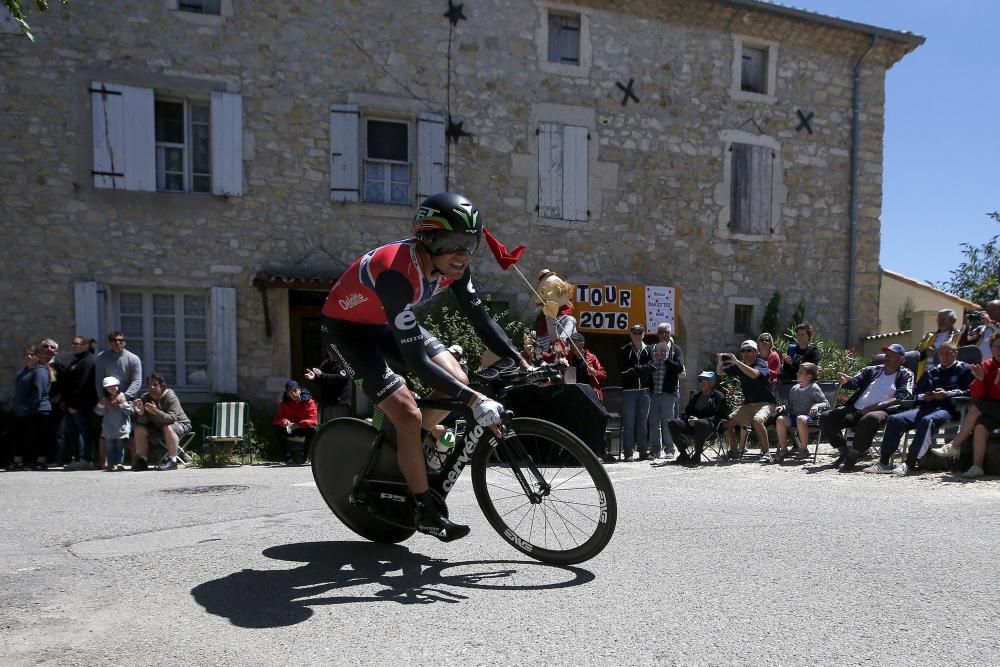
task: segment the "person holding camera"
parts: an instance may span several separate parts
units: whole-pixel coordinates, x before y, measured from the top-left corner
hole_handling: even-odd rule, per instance
[[[915,376],[915,380],[919,381],[925,372],[928,365],[934,366],[940,363],[937,352],[943,343],[948,342],[958,344],[960,339],[960,332],[955,327],[957,316],[954,310],[949,308],[937,311],[937,330],[926,333],[915,349],[920,352],[920,360]]]
[[[729,447],[729,460],[739,460],[742,455],[739,449],[740,431],[752,429],[758,439],[761,449],[760,463],[773,463],[769,450],[769,443],[766,422],[774,414],[777,407],[777,398],[772,385],[767,361],[759,356],[756,341],[746,340],[741,344],[739,356],[724,352],[717,355],[717,373],[735,377],[740,383],[744,399],[743,405],[731,415],[726,423],[726,435]]]
[[[985,310],[975,311],[968,314],[966,323],[962,327],[958,342],[959,346],[975,345],[980,348],[982,361],[991,358],[990,339],[994,333],[1000,332],[1000,300],[993,300],[986,304]]]

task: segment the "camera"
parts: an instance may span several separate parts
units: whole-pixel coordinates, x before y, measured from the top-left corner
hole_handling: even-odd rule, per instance
[[[985,311],[980,310],[971,312],[968,316],[968,322],[970,325],[977,326],[983,324],[985,315],[986,315]]]

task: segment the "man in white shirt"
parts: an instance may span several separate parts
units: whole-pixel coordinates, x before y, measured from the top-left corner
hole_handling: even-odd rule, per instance
[[[822,419],[822,430],[824,435],[840,454],[834,465],[845,471],[851,471],[862,454],[868,450],[877,432],[889,417],[888,409],[902,401],[912,398],[914,383],[914,374],[904,365],[906,349],[898,343],[881,348],[884,353],[884,364],[868,366],[852,377],[841,373],[839,377],[840,384],[844,387],[856,390],[843,406],[835,408]],[[849,447],[842,433],[843,428],[854,428],[853,447]]]

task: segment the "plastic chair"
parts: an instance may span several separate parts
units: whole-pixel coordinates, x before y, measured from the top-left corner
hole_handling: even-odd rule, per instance
[[[227,445],[232,446],[239,445],[241,460],[253,462],[249,439],[249,404],[245,402],[224,402],[215,404],[213,411],[212,425],[202,425],[202,436],[207,455],[218,459],[217,445]]]

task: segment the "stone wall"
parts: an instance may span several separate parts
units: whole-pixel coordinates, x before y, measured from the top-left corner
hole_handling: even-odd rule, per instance
[[[288,372],[287,297],[270,289],[273,337],[265,338],[261,298],[250,282],[259,269],[293,265],[318,252],[331,256],[341,268],[374,245],[406,235],[413,207],[331,202],[329,188],[329,106],[341,103],[447,113],[449,29],[444,2],[337,1],[281,4],[256,1],[236,2],[231,16],[196,21],[170,8],[170,1],[78,0],[32,17],[37,42],[0,34],[5,66],[0,72],[0,92],[5,120],[0,129],[0,266],[0,315],[7,324],[0,367],[0,396],[7,396],[22,343],[53,335],[66,347],[74,328],[73,283],[93,279],[114,286],[238,289],[239,393],[262,401],[279,391]],[[530,247],[522,265],[529,276],[544,265],[575,281],[627,281],[680,287],[680,318],[690,365],[702,365],[708,352],[739,342],[727,332],[733,301],[782,295],[786,320],[800,299],[823,336],[843,340],[846,331],[850,136],[852,67],[870,43],[867,35],[733,8],[708,0],[663,3],[594,1],[557,5],[586,15],[588,71],[569,75],[547,71],[538,54],[546,3],[529,0],[485,0],[467,4],[453,37],[450,112],[473,135],[449,144],[449,187],[473,197],[502,241]],[[245,195],[228,197],[98,190],[92,186],[90,81],[105,80],[182,91],[225,90],[243,95]],[[884,39],[864,63],[856,308],[857,336],[872,333],[877,322],[885,71],[913,46]],[[589,221],[571,223],[537,218],[537,121],[555,114],[580,118],[591,127]],[[780,216],[771,238],[741,238],[728,233],[727,138],[763,135],[778,146]],[[746,101],[730,94],[735,34],[777,45],[773,101]],[[531,301],[518,281],[481,257],[479,283],[528,315]],[[616,83],[631,79],[640,102],[623,106]],[[814,113],[811,134],[797,130],[796,109]]]

